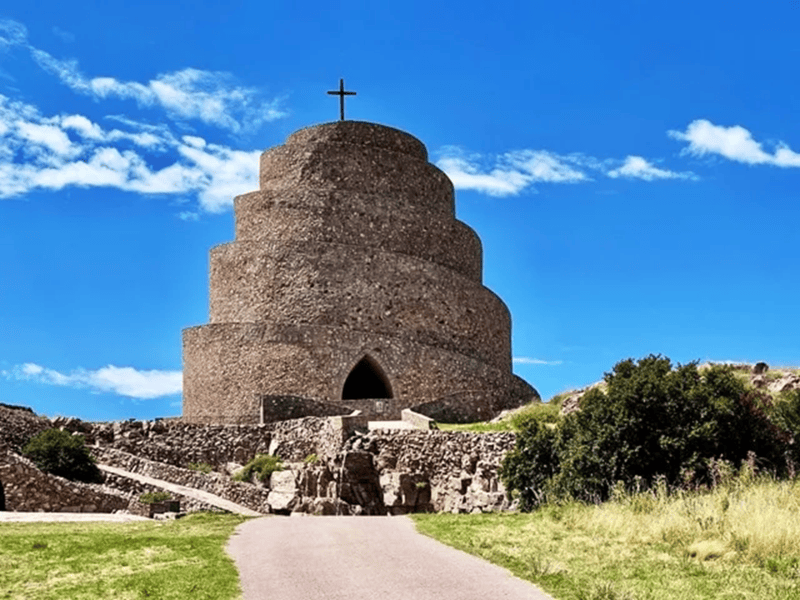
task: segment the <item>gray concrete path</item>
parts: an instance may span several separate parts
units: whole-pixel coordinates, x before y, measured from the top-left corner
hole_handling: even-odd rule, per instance
[[[98,468],[103,471],[129,478],[140,482],[149,484],[171,492],[193,498],[229,512],[246,516],[263,516],[261,513],[227,500],[216,495],[205,491],[130,472],[120,468],[102,464],[97,464]]]
[[[238,567],[245,600],[350,600],[362,598],[378,598],[382,600],[408,600],[414,598],[429,600],[553,600],[531,584],[514,577],[506,570],[435,541],[416,532],[413,522],[404,517],[269,517],[250,521],[239,526],[228,544],[228,551]]]

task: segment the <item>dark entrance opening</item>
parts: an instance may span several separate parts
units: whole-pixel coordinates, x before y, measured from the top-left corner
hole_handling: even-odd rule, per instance
[[[387,378],[379,366],[369,357],[365,356],[351,371],[344,384],[342,395],[342,400],[355,399],[374,399],[393,398]]]
[[[0,482],[0,511],[4,511],[6,510],[5,503],[5,499],[3,487],[2,482]]]

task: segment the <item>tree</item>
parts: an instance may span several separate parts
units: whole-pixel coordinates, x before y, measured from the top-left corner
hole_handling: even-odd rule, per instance
[[[68,432],[57,429],[48,429],[33,437],[23,449],[23,454],[32,460],[40,470],[69,479],[90,483],[102,482],[103,478],[87,448],[82,435],[73,435]]]
[[[630,488],[647,488],[663,477],[670,486],[710,484],[714,478],[710,470],[710,459],[723,459],[737,464],[755,453],[760,467],[781,474],[786,472],[786,447],[789,435],[768,416],[769,398],[747,388],[728,366],[717,365],[701,371],[695,362],[673,368],[669,358],[651,355],[637,361],[629,359],[620,362],[604,377],[607,389],[593,388],[582,397],[579,410],[564,417],[553,431],[545,435],[536,427],[523,426],[515,450],[507,455],[501,472],[508,488],[517,492],[524,508],[532,508],[545,496],[577,499],[596,502],[607,499],[613,486],[620,481]]]

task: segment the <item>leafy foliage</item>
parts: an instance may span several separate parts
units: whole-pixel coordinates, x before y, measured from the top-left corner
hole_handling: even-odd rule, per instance
[[[156,503],[163,502],[172,498],[172,494],[162,491],[157,492],[148,492],[144,493],[139,496],[139,501],[146,504],[152,504]]]
[[[69,479],[90,483],[103,482],[103,477],[94,460],[85,445],[83,436],[70,434],[69,432],[57,429],[48,429],[33,437],[23,449],[23,454],[32,460],[40,470]]]
[[[262,483],[268,483],[270,477],[273,472],[283,470],[283,465],[280,457],[268,454],[257,454],[252,460],[247,463],[241,471],[234,476],[234,479],[238,481],[251,481],[255,474]]]
[[[754,454],[759,468],[781,475],[787,471],[786,450],[792,435],[776,420],[767,415],[772,408],[769,397],[750,389],[727,366],[717,365],[701,371],[695,362],[673,368],[668,358],[651,355],[637,361],[630,359],[619,362],[605,377],[606,389],[594,388],[583,396],[579,411],[569,414],[551,429],[536,420],[523,424],[515,450],[505,458],[501,472],[507,487],[518,494],[523,509],[532,509],[548,498],[558,499],[569,498],[597,502],[607,499],[617,481],[629,489],[647,489],[664,479],[668,486],[696,487],[714,483],[713,461],[723,459],[737,465]],[[791,419],[791,411],[787,404],[786,420]]]
[[[210,474],[213,470],[213,466],[207,463],[202,462],[198,463],[192,462],[188,465],[188,469],[200,472],[206,474]]]

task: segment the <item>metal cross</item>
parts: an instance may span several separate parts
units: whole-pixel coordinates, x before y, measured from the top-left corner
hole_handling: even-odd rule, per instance
[[[332,95],[338,95],[340,98],[340,120],[345,120],[344,111],[344,97],[348,95],[356,95],[356,92],[350,91],[345,91],[344,87],[344,83],[343,79],[340,79],[340,83],[339,90],[329,91],[328,90],[327,94]]]

